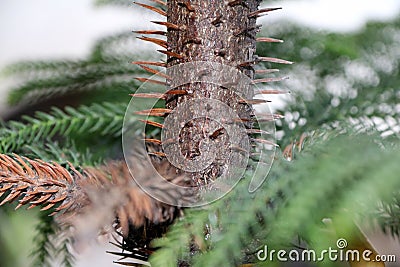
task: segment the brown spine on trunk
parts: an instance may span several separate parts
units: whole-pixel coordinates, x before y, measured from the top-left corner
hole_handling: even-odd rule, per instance
[[[233,67],[239,66],[244,62],[255,61],[256,43],[255,37],[258,30],[256,23],[256,16],[248,16],[257,11],[261,1],[256,0],[250,1],[234,1],[234,5],[232,1],[200,0],[190,0],[190,8],[183,4],[181,0],[168,0],[167,21],[174,25],[179,25],[180,31],[169,30],[167,34],[168,51],[180,57],[168,55],[167,68],[181,63],[201,61],[214,62]],[[166,108],[173,110],[178,104],[193,98],[208,98],[218,100],[229,106],[240,118],[244,118],[246,128],[252,128],[251,119],[253,115],[253,109],[251,104],[245,104],[237,94],[218,85],[207,83],[193,83],[171,89],[184,89],[190,93],[186,95],[177,96],[167,96],[166,103]],[[213,120],[205,118],[193,120],[180,130],[181,153],[188,159],[194,159],[200,156],[200,144],[205,138],[209,138],[218,126]],[[217,179],[226,167],[229,159],[229,138],[223,130],[215,139],[218,149],[215,161],[207,168],[199,172],[191,173],[193,184],[201,186],[208,182]],[[237,68],[251,79],[254,79],[255,72],[252,63],[243,67]],[[235,35],[236,32],[248,32],[248,34]]]

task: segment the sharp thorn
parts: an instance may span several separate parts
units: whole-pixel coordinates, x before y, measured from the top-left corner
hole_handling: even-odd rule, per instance
[[[138,120],[146,124],[159,128],[162,128],[160,129],[164,128],[164,125],[163,124],[152,121],[146,120]]]
[[[165,31],[153,30],[141,30],[137,31],[133,31],[134,33],[141,34],[159,35],[164,35],[164,37],[167,33]]]
[[[256,89],[255,94],[286,94],[290,93],[290,91],[274,90],[257,90]]]
[[[166,157],[166,154],[162,152],[150,152],[147,154],[152,155],[153,155],[161,157]]]
[[[289,77],[279,77],[277,78],[270,78],[256,79],[252,81],[252,84],[266,83],[273,82],[278,82],[284,80],[289,79]]]
[[[264,134],[269,135],[270,133],[266,131],[258,129],[248,129],[245,131],[249,134]]]
[[[275,114],[269,115],[271,114],[266,115],[262,114],[263,115],[256,115],[256,117],[254,119],[255,121],[264,122],[272,121],[284,118],[284,116],[279,114]]]
[[[266,37],[260,37],[256,39],[257,42],[261,42],[276,43],[282,43],[285,41],[278,39]]]
[[[261,99],[252,99],[250,100],[242,99],[238,101],[240,102],[238,103],[243,104],[247,104],[251,105],[264,104],[270,102],[272,102],[267,100]]]
[[[248,14],[249,19],[250,18],[255,17],[261,16],[260,15],[268,13],[274,11],[282,9],[281,7],[277,8],[266,8],[255,11]]]
[[[135,112],[135,114],[139,115],[152,116],[158,116],[162,117],[166,115],[167,114],[169,114],[173,111],[170,109],[158,108],[154,108],[152,109],[140,111]]]
[[[159,93],[134,93],[136,94],[131,94],[132,97],[143,98],[152,98],[161,99],[165,99],[165,94]]]
[[[132,64],[141,65],[150,65],[154,66],[167,67],[166,63],[162,62],[158,62],[146,61],[134,61],[136,62],[132,62]]]
[[[138,39],[149,42],[153,43],[162,47],[166,49],[167,47],[168,46],[166,41],[160,39],[147,37],[143,36],[139,36],[141,37],[137,37]]]
[[[173,89],[174,90],[170,90],[165,93],[167,95],[187,95],[188,93],[188,91],[187,90]]]
[[[255,73],[258,74],[267,74],[277,72],[279,72],[279,69],[258,69],[260,70],[255,70]]]
[[[293,64],[293,62],[281,59],[268,57],[261,57],[257,58],[261,61],[266,62],[268,62],[282,64],[289,64],[289,65]]]
[[[255,117],[250,119],[246,118],[243,118],[235,119],[234,122],[252,122],[250,121],[259,122],[269,122],[274,121],[279,118],[277,118],[273,115],[265,116],[267,115],[259,115]]]
[[[144,141],[150,143],[156,144],[158,145],[162,145],[162,141],[157,139],[145,138]]]
[[[144,83],[147,82],[155,84],[164,85],[165,87],[166,83],[166,82],[156,80],[140,77],[137,77],[133,78],[139,81]]]
[[[172,79],[169,76],[164,73],[154,69],[148,67],[143,65],[137,65],[141,68],[151,73],[167,79]]]
[[[170,57],[181,59],[185,58],[181,55],[177,53],[171,51],[163,50],[156,50],[159,52],[163,54],[165,54]]]
[[[252,141],[259,143],[270,145],[277,147],[279,147],[279,145],[273,142],[268,140],[255,138],[251,138]]]
[[[153,2],[156,3],[157,3],[163,6],[167,6],[167,3],[165,1],[159,0],[148,0]]]
[[[167,13],[165,11],[152,6],[136,2],[132,2],[135,4],[150,10],[155,12],[161,15],[166,17],[167,15]]]
[[[179,31],[183,30],[183,27],[181,27],[175,24],[168,22],[156,21],[152,21],[150,22],[160,25],[168,27],[166,28],[170,30],[175,30]]]

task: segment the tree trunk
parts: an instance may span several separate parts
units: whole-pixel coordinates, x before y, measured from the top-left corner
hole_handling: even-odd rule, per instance
[[[167,49],[168,53],[167,66],[170,68],[178,64],[192,62],[214,62],[238,69],[250,79],[254,79],[254,70],[252,66],[255,62],[256,40],[256,35],[259,30],[256,21],[257,16],[252,14],[257,11],[260,1],[256,0],[238,1],[194,0],[190,1],[172,0],[168,2],[167,19],[168,23],[167,41],[168,45]],[[201,162],[207,159],[200,159],[207,155],[202,155],[202,145],[213,146],[217,148],[213,151],[214,159],[205,168],[190,170],[194,186],[205,186],[226,172],[232,162],[241,161],[231,157],[232,145],[227,132],[215,119],[205,116],[201,118],[190,118],[194,113],[187,110],[180,110],[180,117],[185,119],[181,129],[165,129],[179,132],[180,153],[189,161]],[[176,88],[169,88],[183,93],[181,95],[169,94],[166,100],[166,108],[173,110],[178,106],[190,100],[197,99],[213,99],[225,104],[241,119],[246,128],[252,128],[253,107],[242,100],[237,93],[223,85],[202,82],[180,85]],[[220,114],[224,117],[224,105],[214,105],[214,114]],[[243,95],[251,99],[253,95],[252,90],[248,87],[238,89],[243,91]],[[198,101],[196,109],[207,109],[207,101]],[[179,79],[176,72],[170,79]],[[238,146],[245,147],[244,141]],[[220,73],[220,75],[229,75],[229,73]]]

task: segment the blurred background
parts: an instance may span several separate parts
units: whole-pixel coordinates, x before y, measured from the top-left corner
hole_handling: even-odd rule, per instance
[[[354,118],[368,114],[372,122],[381,127],[382,133],[387,135],[400,133],[395,121],[400,111],[400,104],[393,103],[398,109],[390,112],[383,105],[390,101],[399,103],[400,93],[399,73],[400,47],[400,0],[367,1],[363,0],[297,0],[293,1],[264,1],[263,6],[280,6],[284,9],[261,18],[259,23],[264,25],[262,35],[285,39],[285,44],[269,47],[260,47],[260,54],[283,58],[297,62],[293,66],[281,69],[284,75],[289,75],[291,79],[277,86],[295,93],[276,100],[274,110],[283,110],[283,106],[288,107],[285,121],[278,125],[278,139],[285,143],[285,135],[290,129],[294,134],[302,132],[305,126],[316,125],[340,115],[331,110],[346,109]],[[80,94],[62,94],[50,101],[32,101],[24,94],[27,90],[26,81],[37,78],[28,75],[52,75],[43,71],[20,75],[13,75],[21,69],[16,65],[7,68],[10,64],[22,61],[65,61],[68,66],[78,62],[94,62],[98,51],[102,51],[101,60],[123,63],[127,65],[125,71],[118,76],[123,83],[117,83],[121,92],[127,92],[125,87],[138,85],[131,81],[135,71],[129,65],[130,61],[154,57],[154,46],[135,40],[134,30],[158,28],[148,22],[161,17],[123,1],[108,1],[115,4],[104,5],[104,1],[84,0],[1,0],[0,5],[0,67],[2,71],[0,79],[0,114],[3,119],[18,119],[21,113],[29,114],[30,110],[45,110],[51,105],[78,105],[76,95],[93,99],[93,95]],[[0,247],[2,258],[8,259],[0,262],[0,266],[29,266],[32,239],[37,225],[37,211],[12,212],[6,209],[0,211]],[[115,257],[106,254],[103,245],[96,245],[77,256],[77,266],[111,266]],[[375,246],[383,253],[398,253],[397,241],[388,237],[383,239],[379,231],[371,234]],[[96,86],[85,80],[81,83],[72,74],[67,84],[74,83],[85,92]],[[309,114],[313,109],[312,105],[326,106],[327,114]],[[375,109],[368,108],[368,102],[380,101],[381,105]],[[356,99],[359,94],[364,94],[363,106],[358,105]],[[115,40],[116,44],[103,50],[98,49]],[[309,112],[308,120],[301,116],[302,112]],[[61,85],[59,90],[72,90],[65,85]],[[46,87],[42,83],[27,86]],[[9,94],[13,88],[15,93]]]

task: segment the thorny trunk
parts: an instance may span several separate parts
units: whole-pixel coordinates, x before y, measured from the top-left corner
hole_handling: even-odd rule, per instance
[[[255,59],[256,43],[256,34],[259,30],[256,21],[257,16],[252,14],[257,11],[260,0],[236,1],[195,0],[191,1],[171,0],[168,4],[167,19],[171,26],[167,32],[168,53],[167,68],[182,63],[203,61],[219,63],[228,66],[237,68],[250,78],[254,79],[254,70],[251,63]],[[216,146],[215,159],[209,166],[200,171],[192,172],[192,180],[197,187],[214,180],[226,171],[230,160],[234,160],[230,156],[230,151],[229,137],[225,130],[215,121],[210,118],[188,119],[184,127],[180,131],[181,154],[189,160],[195,160],[202,157],[200,145],[204,143]],[[227,105],[242,119],[247,122],[246,128],[252,128],[251,120],[253,113],[252,106],[242,102],[240,97],[233,91],[220,85],[205,82],[186,84],[174,89],[185,90],[186,94],[179,96],[169,96],[166,101],[166,107],[173,110],[180,104],[191,99],[205,98],[218,100]],[[220,104],[212,107],[218,115],[223,113]],[[194,108],[205,110],[207,103]],[[180,114],[184,118],[191,115]],[[219,75],[228,75],[226,72]]]
[[[195,188],[201,188],[229,172],[229,165],[235,165],[238,160],[231,152],[244,146],[240,141],[237,147],[232,146],[230,132],[211,116],[193,117],[193,110],[211,110],[220,117],[225,117],[226,107],[239,117],[231,123],[243,123],[244,135],[262,132],[257,126],[252,104],[264,103],[254,99],[253,84],[280,80],[272,78],[254,80],[255,73],[269,73],[276,70],[266,70],[256,71],[252,66],[261,61],[288,64],[292,62],[273,58],[255,56],[256,42],[281,42],[272,38],[255,38],[260,27],[255,22],[259,16],[275,9],[258,9],[261,0],[171,0],[166,3],[162,0],[151,0],[159,5],[162,9],[144,4],[139,5],[167,17],[167,22],[154,22],[167,27],[167,31],[141,30],[138,34],[167,36],[167,41],[145,36],[138,38],[160,45],[167,50],[159,51],[167,56],[167,63],[139,61],[134,63],[153,74],[159,74],[157,70],[147,66],[168,67],[167,74],[159,75],[167,79],[168,91],[161,93],[148,92],[136,94],[138,98],[153,98],[166,100],[166,109],[157,108],[140,112],[152,116],[164,116],[167,121],[180,111],[180,118],[184,118],[176,128],[145,120],[148,125],[164,128],[165,132],[178,132],[179,153],[189,162],[201,162],[208,146],[214,147],[212,161],[206,167],[190,171],[185,169],[182,175],[170,164],[167,151],[161,152],[158,147],[153,154],[160,156],[167,156],[168,160],[157,158],[154,163],[157,171],[167,180],[157,180],[147,166],[143,166],[144,159],[140,155],[146,151],[131,151],[135,158],[134,163],[139,171],[134,173],[135,177],[143,175],[144,186],[175,200],[180,203],[187,198],[191,200],[196,197],[190,190],[180,191],[187,184]],[[55,213],[65,212],[71,220],[85,226],[89,218],[97,218],[91,221],[92,233],[109,222],[101,216],[113,217],[114,226],[120,231],[124,238],[120,247],[127,251],[116,255],[146,260],[151,253],[150,243],[152,239],[162,236],[175,218],[181,215],[182,208],[162,202],[145,194],[133,180],[125,162],[108,164],[95,170],[47,163],[39,160],[35,161],[15,155],[11,157],[0,154],[0,195],[9,193],[0,204],[19,200],[20,206],[29,204],[33,207],[40,205],[46,210],[55,207]],[[178,84],[179,73],[168,73],[174,67],[193,62],[211,62],[230,67],[250,81],[246,84],[238,84],[225,72],[218,73],[219,76],[228,76],[224,83],[193,82]],[[184,104],[200,98],[195,106],[185,109],[178,109]],[[275,90],[260,90],[257,94],[281,93]],[[145,139],[159,145],[168,145],[159,140]],[[142,78],[138,80],[164,84],[163,82]],[[196,65],[198,69],[190,69],[194,73],[200,73],[203,69]],[[229,83],[236,83],[236,91],[231,90]],[[274,116],[269,116],[266,121],[274,120]],[[77,214],[81,216],[78,221],[73,215]],[[170,184],[180,185],[180,190]],[[218,101],[208,103],[205,99]],[[209,103],[223,103],[214,105]],[[260,138],[253,141],[260,142]]]

